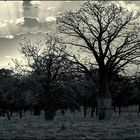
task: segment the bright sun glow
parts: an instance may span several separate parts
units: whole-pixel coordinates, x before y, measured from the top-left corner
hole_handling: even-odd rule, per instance
[[[26,5],[26,1],[25,3],[24,6],[22,1],[0,1],[0,36],[5,36],[5,37],[13,35],[13,36],[18,34],[22,32],[30,31],[30,29],[27,29],[23,26],[22,26],[24,23],[24,19],[25,17],[29,17],[38,19],[38,22],[48,22],[55,21],[56,19],[55,17],[57,9],[59,9],[61,6],[63,2],[59,1],[32,1],[31,0],[30,5]],[[35,31],[33,30],[33,27],[31,31]]]

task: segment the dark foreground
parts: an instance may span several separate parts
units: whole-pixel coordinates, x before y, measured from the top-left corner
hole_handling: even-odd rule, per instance
[[[140,116],[135,113],[124,113],[120,116],[116,113],[114,114],[112,119],[110,122],[104,121],[98,121],[96,117],[90,118],[89,116],[86,118],[82,118],[83,114],[81,113],[77,113],[76,111],[75,115],[71,113],[68,113],[63,117],[58,113],[54,121],[50,121],[50,122],[45,121],[43,117],[43,112],[41,116],[33,116],[29,115],[29,113],[24,114],[23,118],[21,120],[18,115],[19,114],[14,114],[14,117],[10,121],[3,117],[0,117],[0,139],[134,139],[139,138],[140,140]]]

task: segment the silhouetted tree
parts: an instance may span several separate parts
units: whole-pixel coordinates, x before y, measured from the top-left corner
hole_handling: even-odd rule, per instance
[[[36,101],[33,103],[36,108],[40,106],[45,112],[45,118],[46,120],[50,120],[54,119],[54,115],[56,110],[56,104],[59,104],[57,103],[62,101],[57,98],[62,95],[60,94],[62,90],[66,84],[65,84],[68,80],[68,76],[69,78],[71,77],[67,75],[73,72],[70,70],[72,70],[71,64],[69,61],[67,62],[66,56],[64,52],[65,47],[59,46],[61,45],[57,43],[57,38],[56,38],[52,36],[48,36],[45,41],[46,42],[40,41],[38,41],[34,42],[28,39],[25,39],[21,45],[20,51],[25,57],[25,62],[28,62],[25,65],[19,64],[18,61],[14,60],[17,70],[19,67],[19,72],[24,72],[25,75],[29,74],[32,82],[31,84],[32,88],[30,88],[31,94],[33,96],[32,101]]]
[[[83,49],[83,53],[86,52],[92,56],[93,65],[96,64],[99,70],[99,83],[98,102],[99,116],[99,120],[106,119],[110,119],[112,115],[111,104],[111,94],[109,89],[109,85],[111,80],[115,75],[124,70],[126,65],[136,62],[136,61],[140,54],[139,49],[140,40],[139,39],[139,27],[137,19],[139,18],[139,14],[135,11],[131,11],[119,5],[119,3],[106,1],[97,1],[95,2],[86,2],[82,5],[80,9],[76,11],[72,11],[63,13],[57,20],[58,26],[58,33],[60,37],[60,42],[70,47],[71,46],[75,51],[79,48]],[[76,55],[73,55],[74,51],[70,54],[73,61],[81,66],[85,71],[89,72],[89,67],[85,64],[80,61],[80,58],[76,58]]]
[[[119,76],[118,78],[114,80],[114,84],[115,86],[112,95],[112,100],[113,98],[112,105],[114,106],[114,110],[115,112],[115,107],[119,107],[119,116],[121,113],[121,107],[125,107],[124,106],[128,107],[128,106],[133,104],[130,103],[131,97],[133,100],[133,94],[136,94],[132,91],[134,91],[134,85],[132,79],[127,76],[128,77],[124,76]]]
[[[12,70],[3,68],[1,69],[0,70],[0,80],[1,80],[11,77],[14,73]]]
[[[0,103],[1,108],[0,106],[0,108],[4,115],[6,113],[8,120],[12,119],[10,117],[9,112],[11,109],[12,102],[16,101],[15,100],[15,98],[9,98],[8,94],[9,95],[11,96],[9,93],[11,89],[14,89],[13,84],[12,86],[14,78],[13,74],[14,74],[12,70],[2,68],[1,70],[0,68],[0,98],[1,96]]]
[[[135,89],[134,92],[135,90],[134,95],[131,99],[131,103],[136,104],[134,105],[139,105],[139,108],[137,114],[139,114],[140,112],[140,75],[138,74],[140,74],[137,68],[136,74],[134,80]]]

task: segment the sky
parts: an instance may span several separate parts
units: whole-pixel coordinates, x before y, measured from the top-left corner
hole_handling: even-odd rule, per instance
[[[8,63],[11,62],[11,58],[15,58],[20,59],[19,47],[20,47],[19,43],[22,42],[22,38],[24,37],[29,38],[34,40],[37,39],[44,39],[46,33],[55,30],[55,25],[56,17],[63,12],[76,9],[81,5],[82,5],[83,1],[0,1],[0,68],[8,68]],[[130,6],[135,6],[140,7],[140,2],[138,1],[132,1],[132,5]]]

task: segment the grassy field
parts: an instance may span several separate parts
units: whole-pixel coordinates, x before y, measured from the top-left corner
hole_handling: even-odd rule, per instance
[[[57,115],[54,121],[46,122],[43,117],[43,111],[41,116],[33,116],[29,115],[29,113],[24,114],[23,118],[21,119],[20,119],[18,114],[15,113],[13,117],[10,121],[5,117],[0,117],[0,139],[129,139],[127,138],[132,139],[140,138],[140,116],[139,116],[135,113],[123,113],[120,117],[119,115],[115,113],[111,121],[98,121],[96,117],[90,118],[88,113],[88,117],[86,118],[83,117],[83,112],[79,113],[76,112],[75,115],[71,113],[68,112],[63,118],[58,111]]]

